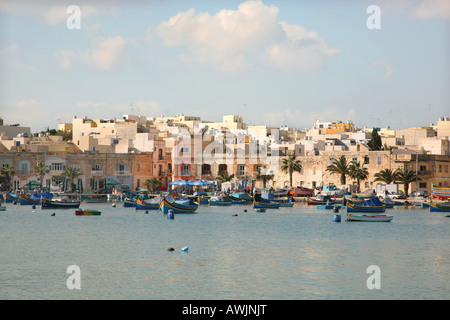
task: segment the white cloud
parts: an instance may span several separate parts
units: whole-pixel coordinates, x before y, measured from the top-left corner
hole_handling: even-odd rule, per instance
[[[379,61],[374,61],[373,64],[375,66],[379,66],[384,68],[386,76],[392,76],[395,72],[390,62],[385,60],[377,60]]]
[[[426,20],[436,18],[450,18],[450,0],[423,0],[419,5],[414,8],[413,13],[413,17],[417,18],[421,20]]]
[[[23,100],[19,101],[16,105],[16,108],[21,109],[23,109],[36,107],[40,104],[38,102],[32,99],[30,100]]]
[[[124,57],[125,56],[127,40],[119,36],[112,37],[100,37],[93,40],[91,44],[91,49],[88,51],[76,51],[78,52],[67,50],[58,52],[57,57],[60,66],[64,68],[68,68],[72,67],[74,61],[83,62],[91,66],[101,70],[108,71],[112,70],[117,67]]]
[[[182,12],[159,24],[155,30],[156,35],[160,37],[166,46],[181,46],[189,48],[192,55],[190,59],[199,62],[209,62],[215,64],[224,71],[233,72],[239,71],[245,68],[258,68],[270,65],[285,71],[307,67],[318,67],[325,57],[336,53],[338,49],[330,49],[317,34],[297,25],[292,25],[279,21],[277,7],[264,5],[261,0],[252,0],[240,4],[237,10],[224,10],[212,15],[207,12],[201,12],[196,14],[194,9]],[[186,56],[182,56],[185,61],[189,60]]]

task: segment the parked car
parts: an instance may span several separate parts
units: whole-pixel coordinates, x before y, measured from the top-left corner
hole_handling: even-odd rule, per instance
[[[397,192],[399,193],[392,193],[388,194],[389,197],[393,199],[405,199],[407,198],[403,192],[401,191]]]
[[[410,196],[413,197],[427,197],[429,196],[427,191],[422,190],[418,190],[416,191],[411,193]]]

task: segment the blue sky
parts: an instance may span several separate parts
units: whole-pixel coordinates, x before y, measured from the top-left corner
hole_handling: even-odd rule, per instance
[[[385,0],[305,1],[274,0],[234,1],[166,1],[162,0],[104,1],[76,0],[81,10],[81,29],[67,29],[67,7],[74,2],[44,0],[0,1],[0,115],[8,124],[17,123],[32,127],[32,132],[57,127],[58,122],[70,122],[74,115],[107,118],[119,117],[123,114],[139,114],[149,116],[183,114],[198,116],[205,120],[219,121],[224,114],[240,114],[248,124],[287,125],[300,128],[310,127],[317,118],[323,121],[352,120],[358,127],[375,126],[397,128],[427,125],[442,116],[450,116],[450,64],[450,3],[445,0]],[[368,6],[374,4],[381,9],[381,29],[369,30],[366,25]]]

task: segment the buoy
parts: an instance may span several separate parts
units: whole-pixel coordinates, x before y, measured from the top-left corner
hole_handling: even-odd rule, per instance
[[[167,219],[174,219],[174,217],[173,210],[169,210],[167,215]]]
[[[116,207],[116,203],[114,203],[113,202],[112,207]]]
[[[238,216],[238,214],[232,214],[232,216]]]
[[[339,212],[339,208],[336,204],[333,208],[334,212]]]
[[[187,252],[189,250],[188,247],[184,247],[180,249],[182,250],[180,251],[184,251]]]
[[[244,211],[245,212],[247,212],[246,208]]]
[[[334,215],[333,221],[336,222],[341,222],[341,216],[339,214],[335,214],[337,215]]]
[[[32,205],[32,209],[36,209],[36,206],[34,205]]]
[[[55,216],[55,213],[52,213],[51,216]]]
[[[147,210],[146,209],[145,214],[148,214],[150,212]]]
[[[175,249],[171,247],[166,250],[168,251],[174,251]]]

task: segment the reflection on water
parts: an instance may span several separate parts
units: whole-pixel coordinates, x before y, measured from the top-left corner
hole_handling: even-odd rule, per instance
[[[391,209],[394,219],[391,223],[333,222],[333,213],[296,203],[294,207],[257,213],[249,206],[216,207],[202,206],[195,215],[176,215],[174,220],[169,220],[160,212],[145,213],[131,208],[113,207],[109,204],[89,204],[88,207],[102,210],[102,216],[75,216],[72,210],[33,210],[29,207],[9,204],[6,211],[0,214],[0,240],[2,244],[0,255],[0,299],[447,299],[450,292],[449,220],[421,208]],[[368,276],[366,270],[369,265],[378,265],[381,269],[381,290],[368,290],[366,284]],[[81,290],[69,290],[66,285],[68,276],[66,272],[68,265],[78,265],[81,270]],[[189,247],[188,253],[179,250],[185,246]]]

